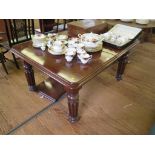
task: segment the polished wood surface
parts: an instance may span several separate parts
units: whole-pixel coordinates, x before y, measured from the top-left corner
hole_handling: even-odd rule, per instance
[[[24,64],[25,72],[29,88],[32,90],[35,90],[35,82],[34,75],[32,67],[33,66],[37,68],[46,74],[51,78],[59,83],[63,85],[65,92],[66,90],[68,100],[69,116],[69,121],[73,123],[74,122],[78,120],[78,109],[79,91],[82,87],[83,85],[96,76],[116,61],[119,60],[119,63],[117,73],[117,77],[116,75],[117,80],[120,80],[122,75],[123,75],[125,68],[125,63],[126,56],[132,48],[138,44],[139,43],[137,40],[130,45],[129,46],[122,49],[118,49],[110,48],[110,49],[115,51],[117,54],[111,58],[107,60],[108,59],[104,57],[104,52],[102,51],[94,53],[92,53],[92,58],[90,62],[86,64],[81,64],[79,60],[75,58],[72,62],[68,63],[66,61],[64,55],[60,56],[54,56],[50,54],[47,50],[47,48],[44,52],[39,49],[32,47],[32,41],[30,41],[13,46],[11,50],[10,51],[18,56],[23,60],[24,60]]]
[[[71,124],[66,120],[68,107],[67,106],[67,98],[62,99],[59,103],[55,104],[43,113],[28,122],[11,134],[21,134],[31,135],[37,134],[41,135],[64,134],[101,134],[99,135],[119,134],[123,135],[130,134],[148,134],[155,121],[155,83],[154,85],[155,74],[154,70],[155,66],[154,59],[155,61],[155,44],[151,43],[144,43],[136,46],[132,51],[134,53],[129,57],[131,62],[127,64],[123,80],[118,82],[115,80],[114,76],[116,72],[117,64],[115,64],[94,78],[84,86],[80,91],[79,113],[81,117],[79,123]],[[39,98],[35,92],[28,92],[24,71],[20,62],[20,71],[11,65],[13,64],[9,62],[6,65],[10,72],[9,76],[6,76],[4,71],[0,68],[0,122],[0,134],[5,134],[19,123],[23,122],[24,120],[50,103],[50,101],[43,98]],[[39,83],[47,77],[34,68],[35,70],[36,84]]]
[[[125,54],[126,54],[135,46],[140,42],[136,41],[127,47],[123,49],[118,49],[106,47],[113,51],[117,52],[117,55],[108,60],[106,60],[103,54],[104,52],[98,51],[100,52],[90,53],[91,55],[92,53],[92,60],[86,64],[82,64],[76,57],[72,62],[68,63],[65,59],[64,55],[58,56],[53,55],[48,52],[46,48],[45,52],[40,49],[32,47],[32,41],[30,41],[14,46],[10,51],[17,55],[24,60],[29,63],[33,66],[37,67],[40,70],[47,73],[50,77],[62,84],[68,86],[77,86],[77,85],[81,86],[84,84],[96,75],[101,72],[107,67],[113,63]],[[27,55],[26,55],[22,53],[27,53]]]
[[[107,28],[107,23],[101,20],[97,19],[93,19],[89,20],[91,19],[87,20],[86,19],[84,20],[80,20],[68,23],[67,25],[68,29],[68,35],[71,37],[76,37],[79,35],[77,34],[90,33],[88,32],[98,33],[98,34],[106,32],[108,27]]]
[[[29,40],[31,40],[31,35],[34,34],[34,23],[33,19],[4,19],[3,22],[5,26],[5,30],[7,38],[7,40],[4,39],[1,43],[0,41],[0,47],[4,47],[2,48],[6,50],[4,51],[3,52],[3,56],[6,52],[7,53],[12,46],[19,43]],[[12,52],[12,54],[14,61],[15,64],[18,69],[19,69],[19,66],[16,59],[15,55]],[[9,72],[6,70],[5,63],[4,63],[6,59],[5,59],[4,55],[3,58],[4,59],[3,61],[2,59],[4,68],[6,71],[7,74]]]

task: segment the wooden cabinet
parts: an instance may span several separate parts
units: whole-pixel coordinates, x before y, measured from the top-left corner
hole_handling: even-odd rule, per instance
[[[0,19],[0,38],[3,38],[3,40],[7,40],[7,37],[5,33],[5,27],[3,19]],[[4,35],[3,33],[4,31]],[[2,33],[1,34],[1,32],[2,32]]]
[[[106,32],[108,28],[107,23],[101,20],[94,20],[96,19],[90,20],[91,19],[87,20],[82,20],[71,22],[67,24],[68,28],[68,35],[71,37],[77,37],[78,34],[89,33],[89,32],[98,33],[98,34]]]

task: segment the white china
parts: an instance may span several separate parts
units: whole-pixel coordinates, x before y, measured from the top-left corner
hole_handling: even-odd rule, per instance
[[[48,48],[48,52],[52,54],[53,55],[64,55],[65,53],[65,49],[63,49],[60,51],[54,51],[53,48]]]
[[[55,46],[57,45],[53,46],[52,47],[53,52],[60,53],[63,51],[63,47],[61,46]]]
[[[78,54],[78,57],[82,63],[82,64],[86,64],[92,57],[91,55],[89,58],[86,58],[82,57],[81,53],[79,56]]]
[[[75,46],[78,48],[84,48],[85,47],[84,43],[79,43]]]
[[[108,32],[110,33],[107,32],[107,33],[103,35],[104,39],[104,41],[106,41],[110,43],[118,45],[122,45],[126,43],[130,40],[128,37],[124,36],[122,36],[116,33],[117,34],[110,32],[112,33]]]
[[[55,38],[58,40],[67,40],[68,38],[68,36],[66,35],[59,35]]]
[[[47,47],[49,48],[52,47],[52,42],[49,40],[47,43]]]
[[[45,46],[41,46],[41,50],[44,51],[45,51],[46,47]]]
[[[111,38],[111,34],[107,32],[108,33],[104,33],[103,36],[104,40],[109,40]]]
[[[92,55],[90,55],[87,53],[82,53],[84,54],[79,54],[79,57],[83,59],[87,59],[92,57]]]
[[[87,33],[80,35],[82,34],[78,34],[78,36],[81,40],[82,41],[92,42],[96,42],[100,40],[101,38],[102,37],[98,34],[93,33],[91,32],[92,33]]]
[[[76,48],[72,47],[68,48],[66,50],[66,55],[74,56],[76,53]]]
[[[46,36],[43,34],[34,34],[36,35],[32,35],[32,40],[34,48],[35,47],[41,47],[42,45],[42,43],[46,43]]]
[[[69,40],[68,43],[70,45],[77,43],[73,40]]]
[[[70,39],[75,42],[79,42],[79,38],[74,37],[72,38]]]
[[[85,46],[85,50],[88,52],[96,52],[102,50],[102,42],[83,42]]]
[[[83,64],[85,64],[91,59],[80,59]]]
[[[114,27],[107,32],[102,35],[103,39],[103,41],[109,43],[120,47],[126,44],[136,37],[142,30],[143,29],[133,27],[120,24],[116,24]]]
[[[73,40],[69,40],[68,43],[68,47],[77,47],[77,43]]]
[[[65,44],[61,41],[57,41],[59,40],[53,42],[53,46],[63,46]]]
[[[54,33],[48,33],[47,37],[48,36],[50,38],[54,37],[58,34]]]
[[[77,48],[77,54],[83,54],[87,52],[85,50],[81,48]]]
[[[120,37],[116,39],[116,43],[119,45],[124,44],[128,41],[128,38],[123,36],[121,37]]]
[[[74,57],[73,56],[65,55],[65,60],[66,58],[67,62],[71,62],[72,61]]]
[[[148,24],[149,23],[149,19],[136,19],[136,23],[141,24]]]

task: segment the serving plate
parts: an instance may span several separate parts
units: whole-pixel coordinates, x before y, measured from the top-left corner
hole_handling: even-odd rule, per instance
[[[121,24],[117,24],[109,31],[119,35],[128,37],[130,39],[134,39],[142,30],[143,29],[134,27]]]
[[[124,42],[120,43],[116,42],[118,41],[113,41],[113,42],[109,39],[105,39],[104,38],[103,43],[107,43],[114,46],[115,47],[119,48],[123,48],[125,46],[129,44],[137,38],[142,31],[142,29],[141,28],[137,28],[133,27],[120,24],[116,24],[113,28],[108,31],[107,33],[115,35],[120,37],[124,37],[127,38]],[[118,39],[117,36],[116,38]]]

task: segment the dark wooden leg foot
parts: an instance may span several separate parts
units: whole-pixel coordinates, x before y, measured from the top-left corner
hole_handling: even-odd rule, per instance
[[[118,65],[117,71],[116,78],[118,81],[122,80],[122,76],[124,72],[126,64],[128,63],[128,55],[124,55],[118,60],[118,62],[119,60]]]
[[[20,68],[16,59],[15,55],[12,53],[13,58],[16,66],[18,70],[19,68],[20,70]]]
[[[24,64],[25,74],[29,88],[30,91],[36,91],[37,90],[36,87],[34,75],[34,72],[31,65],[24,61]]]
[[[67,92],[68,103],[69,111],[69,120],[72,124],[73,123],[79,120],[78,113],[79,98],[79,91],[75,91],[77,92]]]

